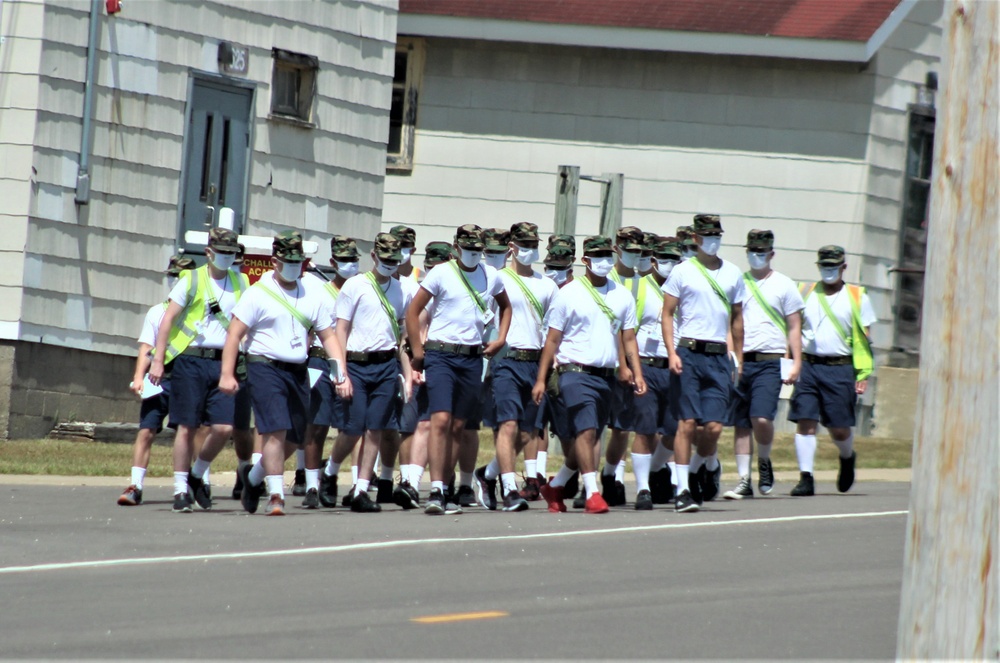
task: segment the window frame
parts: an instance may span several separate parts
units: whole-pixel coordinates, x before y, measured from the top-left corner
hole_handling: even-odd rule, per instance
[[[386,174],[411,174],[414,164],[415,138],[419,101],[426,51],[426,41],[420,38],[399,36],[394,53],[394,63],[396,54],[403,53],[407,55],[406,70],[402,85],[403,92],[402,122],[400,128],[400,149],[398,153],[388,152],[392,130],[392,107],[389,112],[390,122],[386,145]],[[392,86],[396,90],[395,73],[394,72]]]
[[[317,57],[294,52],[274,47],[272,51],[272,72],[270,86],[269,119],[285,122],[312,129],[316,126],[313,118],[317,94],[319,61]],[[279,73],[291,72],[298,75],[298,107],[294,109],[288,105],[276,106],[276,95]]]

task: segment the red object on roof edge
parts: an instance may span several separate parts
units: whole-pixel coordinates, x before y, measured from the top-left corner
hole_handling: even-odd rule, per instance
[[[697,32],[757,36],[768,36],[856,42],[867,42],[902,0],[400,0],[399,14],[419,14],[519,22]]]

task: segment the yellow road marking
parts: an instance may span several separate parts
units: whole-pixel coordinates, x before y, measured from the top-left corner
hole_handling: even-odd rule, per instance
[[[482,612],[456,613],[411,618],[411,622],[426,624],[444,623],[475,620],[491,619],[509,616],[509,612],[499,611],[484,611]]]

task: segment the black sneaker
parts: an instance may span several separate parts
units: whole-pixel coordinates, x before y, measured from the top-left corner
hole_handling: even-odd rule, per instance
[[[252,466],[248,463],[240,471],[244,485],[241,497],[241,504],[245,511],[252,514],[256,512],[258,507],[259,501],[265,491],[265,487],[263,481],[259,486],[255,486],[249,481],[249,476]]]
[[[700,509],[700,505],[693,498],[690,491],[686,490],[676,496],[675,503],[675,512],[681,513],[684,512],[696,512]]]
[[[771,493],[774,487],[774,477],[772,465],[770,459],[758,459],[758,467],[759,477],[758,486],[759,490],[762,495],[767,495]]]
[[[689,475],[689,490],[691,498],[700,506],[703,502],[702,488],[704,484],[704,475],[706,471],[703,464],[698,471]]]
[[[444,497],[444,510],[445,515],[455,515],[463,513],[462,505],[458,502],[454,493],[450,490],[445,492]]]
[[[305,509],[318,509],[320,505],[319,498],[319,494],[316,488],[307,490],[301,505]]]
[[[506,512],[511,512],[527,510],[529,507],[527,500],[522,497],[519,492],[515,490],[512,490],[507,492],[504,497],[502,510]]]
[[[615,481],[615,492],[616,504],[613,506],[623,505],[627,505],[626,493],[624,483],[620,481]]]
[[[653,510],[653,501],[651,491],[645,489],[638,492],[636,496],[636,500],[634,506],[635,510]]]
[[[813,474],[806,472],[800,472],[800,479],[798,484],[794,487],[790,493],[791,496],[814,496],[814,483]]]
[[[393,502],[402,508],[407,510],[414,509],[419,507],[419,495],[408,481],[402,481],[392,493]]]
[[[378,479],[377,483],[376,504],[388,504],[393,502],[393,479]]]
[[[671,489],[670,480],[670,471],[668,466],[661,469],[650,472],[649,479],[649,489],[651,494],[651,498],[654,504],[665,504],[669,502]]]
[[[475,494],[471,486],[461,485],[459,488],[457,495],[457,503],[460,507],[467,508],[476,506],[477,502]]]
[[[320,476],[319,500],[321,505],[326,508],[336,508],[337,504],[338,489],[337,482],[337,476],[328,476],[321,469]]]
[[[236,474],[236,478],[234,486],[232,492],[232,499],[237,501],[241,500],[242,493],[244,486],[243,480],[240,472],[238,467]]]
[[[306,492],[305,473],[305,469],[296,469],[294,477],[294,482],[292,488],[292,492],[293,496],[305,496]]]
[[[189,491],[192,493],[194,501],[201,510],[210,510],[212,506],[211,491],[210,485],[204,483],[202,479],[193,475],[189,474],[188,481]]]
[[[342,498],[341,505],[344,507],[350,507],[353,501],[355,489],[353,485],[346,495]]]
[[[751,480],[749,475],[740,477],[738,484],[735,488],[728,491],[723,495],[724,499],[731,500],[740,500],[754,497]]]
[[[855,472],[856,452],[852,452],[852,456],[848,458],[840,458],[840,468],[837,479],[837,488],[839,492],[844,493],[848,491],[853,485],[855,478]]]
[[[351,501],[351,511],[358,513],[372,513],[381,512],[381,505],[371,500],[366,491],[358,491]]]
[[[607,475],[602,473],[600,476],[602,497],[609,506],[618,506],[616,483],[614,475]]]
[[[580,491],[573,500],[572,505],[573,509],[584,509],[586,505],[586,498],[585,491]]]
[[[497,510],[497,505],[496,493],[497,485],[497,479],[487,479],[485,474],[486,465],[476,469],[474,473],[475,484],[477,500],[482,507],[488,510]]]
[[[432,515],[443,515],[445,511],[444,493],[439,489],[432,489],[426,501],[424,510],[425,514]]]
[[[709,470],[703,466],[703,471],[702,498],[703,502],[713,501],[719,494],[721,487],[722,466],[720,461],[715,470]]]
[[[564,499],[569,499],[574,498],[579,490],[579,472],[574,472],[563,488],[563,493]],[[582,506],[578,508],[583,508]]]
[[[188,492],[174,494],[174,501],[172,509],[173,513],[192,513],[192,501]]]

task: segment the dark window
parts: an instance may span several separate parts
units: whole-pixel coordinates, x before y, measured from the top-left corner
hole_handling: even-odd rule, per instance
[[[413,163],[414,143],[419,91],[424,53],[424,41],[400,36],[396,49],[389,120],[389,134],[387,144],[387,171],[392,172],[408,172],[412,170]]]
[[[311,124],[313,102],[316,92],[318,61],[316,57],[299,54],[276,48],[272,50],[273,65],[271,91],[271,117]]]

